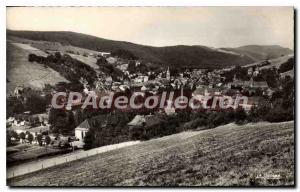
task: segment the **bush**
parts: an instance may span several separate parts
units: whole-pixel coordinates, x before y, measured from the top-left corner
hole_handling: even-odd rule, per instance
[[[19,138],[23,140],[24,140],[26,136],[24,132],[22,132],[19,134]]]
[[[184,130],[193,130],[198,128],[199,127],[207,126],[207,121],[206,119],[202,117],[199,117],[195,119],[190,121],[190,122],[185,123],[184,126]]]
[[[83,145],[84,150],[88,150],[94,147],[93,143],[94,141],[94,133],[93,129],[90,129],[86,134],[86,136],[84,138],[84,147]]]
[[[31,62],[35,62],[40,63],[40,64],[45,62],[45,58],[41,56],[38,56],[34,54],[29,54],[28,57],[28,61]]]
[[[47,103],[45,98],[35,93],[31,93],[27,98],[27,99],[25,103],[25,109],[32,112],[34,114],[45,112],[46,107]]]
[[[32,134],[28,134],[28,138],[27,138],[29,143],[31,144],[34,138]]]
[[[280,107],[277,107],[272,110],[267,114],[266,113],[265,120],[266,120],[270,122],[281,122],[293,120],[294,118],[293,110],[291,109],[287,109],[287,110],[282,108],[282,107],[278,106]]]
[[[237,124],[241,124],[245,122],[244,121],[247,119],[247,115],[244,109],[245,108],[239,107],[236,109],[235,116],[235,121]]]
[[[251,122],[258,122],[261,118],[258,113],[258,107],[256,106],[252,106],[249,112],[247,120]]]
[[[51,138],[47,135],[45,138],[45,140],[46,146],[50,144],[51,142]]]
[[[6,145],[8,146],[12,145],[11,135],[9,131],[7,131],[6,136]]]
[[[13,131],[11,131],[11,137],[14,138],[16,139],[14,140],[19,140],[19,134],[18,136],[17,132]]]
[[[100,56],[97,60],[96,64],[100,66],[102,65],[106,65],[107,63],[107,61],[105,57]]]
[[[43,136],[40,134],[37,135],[37,140],[40,146],[42,146],[43,142],[42,143]]]
[[[25,110],[25,109],[22,102],[18,99],[15,97],[8,97],[6,100],[6,111],[7,117],[13,116],[15,114],[19,114],[24,112]]]

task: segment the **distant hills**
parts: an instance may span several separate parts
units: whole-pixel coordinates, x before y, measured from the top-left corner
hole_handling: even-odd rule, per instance
[[[244,55],[253,59],[257,61],[268,59],[272,59],[280,57],[286,55],[292,54],[293,52],[291,49],[282,47],[278,45],[263,45],[265,46],[257,45],[246,45],[248,46],[243,46],[235,48],[223,48],[223,50],[231,51]]]
[[[203,46],[188,46],[184,45],[160,47],[146,46],[123,41],[117,41],[105,39],[93,36],[73,32],[53,31],[46,32],[36,31],[19,31],[7,30],[7,36],[15,36],[27,39],[43,41],[56,42],[96,51],[111,52],[118,50],[124,50],[129,51],[135,55],[138,58],[147,62],[151,62],[174,68],[204,68],[213,69],[239,65],[241,66],[247,64],[255,62],[260,60],[280,57],[281,55],[292,54],[292,50],[275,45],[269,46],[252,45],[235,48],[226,48],[216,49]]]

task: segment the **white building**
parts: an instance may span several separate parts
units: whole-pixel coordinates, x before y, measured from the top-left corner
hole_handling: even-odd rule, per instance
[[[111,53],[109,52],[99,52],[100,55],[104,57],[107,57],[111,55]]]
[[[88,120],[86,120],[82,122],[79,126],[75,128],[75,137],[81,141],[83,142],[84,141],[84,137],[85,137],[87,133],[90,128],[90,124],[89,124]]]

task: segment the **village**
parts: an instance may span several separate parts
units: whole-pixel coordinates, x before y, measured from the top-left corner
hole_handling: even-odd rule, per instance
[[[219,99],[229,97],[235,98],[239,96],[244,96],[248,97],[247,103],[239,103],[234,109],[241,106],[248,114],[252,107],[257,106],[261,101],[269,99],[278,88],[269,86],[266,80],[262,78],[258,78],[261,74],[261,67],[265,66],[268,61],[263,61],[251,66],[220,69],[182,69],[173,71],[169,67],[163,68],[159,71],[148,71],[144,61],[136,59],[121,58],[108,52],[90,53],[75,53],[71,50],[64,53],[51,52],[47,52],[51,54],[57,55],[75,54],[77,58],[87,58],[96,60],[98,65],[105,68],[109,67],[118,72],[118,75],[110,75],[98,69],[95,70],[97,78],[92,83],[83,77],[79,79],[85,99],[88,95],[106,96],[113,92],[116,94],[146,93],[149,95],[160,95],[163,91],[172,92],[189,97],[193,97],[198,98],[198,102],[203,103],[203,98],[208,96],[212,98]],[[93,118],[97,118],[97,115],[87,116],[78,118],[78,113],[86,113],[80,107],[83,103],[84,98],[73,103],[71,107],[65,108],[66,112],[65,121],[72,123],[71,127],[69,124],[63,126],[69,126],[68,131],[53,131],[55,127],[59,130],[59,126],[56,121],[48,122],[51,115],[51,104],[48,103],[44,113],[34,114],[30,111],[26,111],[7,118],[7,131],[11,131],[9,142],[14,143],[8,150],[12,151],[9,157],[12,163],[32,160],[40,157],[63,154],[71,152],[77,149],[83,149],[85,145],[85,138],[92,126],[91,123]],[[153,109],[144,111],[135,111],[130,108],[122,109],[123,112],[130,113],[133,118],[127,120],[126,127],[130,130],[137,130],[143,127],[152,127],[161,126],[160,123],[165,121],[163,116],[175,116],[179,111],[173,107],[173,101],[168,100],[164,108],[157,110]],[[9,97],[15,98],[26,102],[26,88],[17,85],[14,92]],[[127,137],[120,136],[122,139],[113,140],[99,145],[112,144],[121,141],[126,141],[132,139],[144,139],[141,136],[133,137],[134,133]],[[59,91],[52,88],[50,90],[39,92],[41,97],[52,96]],[[35,155],[29,155],[24,159],[22,159],[25,152],[18,144],[25,145],[25,150]],[[40,62],[38,56],[33,55],[29,55],[29,60],[35,62]],[[111,109],[105,112],[114,115],[117,109]],[[211,108],[209,111],[214,111],[219,110]],[[106,126],[100,121],[101,126]]]
[[[296,81],[295,28],[296,8],[291,6],[133,6],[65,6],[6,6],[4,58],[6,87],[4,91],[6,102],[5,130],[6,186],[12,189],[20,186],[91,187],[196,187],[295,187],[295,169]]]

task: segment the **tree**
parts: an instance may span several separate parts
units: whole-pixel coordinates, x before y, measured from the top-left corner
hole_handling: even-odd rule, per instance
[[[35,93],[31,93],[27,98],[25,104],[25,109],[32,112],[33,114],[40,113],[44,112],[46,108],[47,102],[46,104],[46,99]]]
[[[37,137],[36,137],[38,142],[41,147],[43,143],[42,139],[44,137],[40,134],[38,134]]]
[[[52,124],[50,128],[53,133],[67,133],[73,129],[74,127],[74,118],[71,113],[73,112],[70,112],[66,113],[66,112],[60,109],[57,109],[51,108],[49,114],[49,123]]]
[[[48,135],[45,137],[46,149],[46,151],[48,146],[51,142],[51,139]]]
[[[11,132],[9,131],[7,131],[6,136],[7,137],[6,140],[6,145],[8,146],[12,145],[11,136],[12,138]]]
[[[247,116],[247,115],[243,107],[238,107],[236,110],[235,116],[235,120],[237,124],[241,124],[242,123],[246,120]]]
[[[261,72],[263,78],[267,83],[270,87],[275,88],[277,87],[278,80],[279,76],[277,72],[277,69],[274,67],[270,69],[263,69]]]
[[[47,147],[51,142],[51,140],[50,136],[47,135],[45,138],[45,141]]]
[[[133,71],[134,73],[136,69],[135,62],[136,61],[133,60],[129,61],[129,63],[127,69],[128,71],[132,73]]]
[[[74,120],[75,126],[77,126],[81,123],[82,123],[84,119],[83,116],[81,109],[79,109],[75,111],[74,116]]]
[[[11,137],[15,138],[15,140],[19,140],[19,136],[18,135],[15,131],[11,131]]]
[[[124,59],[130,59],[134,60],[138,58],[131,52],[131,51],[123,49],[118,49],[111,52],[112,57],[113,56],[117,56]]]
[[[55,123],[53,125],[52,123],[51,130],[54,133],[68,133],[68,123],[66,117],[58,116]]]
[[[271,103],[269,101],[263,100],[261,101],[259,101],[256,111],[257,115],[256,113],[256,116],[263,120],[265,120],[266,115],[271,111]]]
[[[280,65],[279,70],[278,69],[279,73],[282,73],[293,69],[294,67],[294,58],[290,58],[289,60],[288,58],[288,61]]]
[[[83,145],[84,150],[87,150],[93,148],[94,138],[95,140],[94,135],[95,137],[94,131],[93,129],[89,129],[88,133],[87,131],[85,138],[84,136],[84,147]]]
[[[259,121],[261,117],[259,115],[258,111],[258,107],[254,105],[255,106],[252,106],[249,112],[248,118],[247,119],[251,122],[255,122]]]
[[[21,101],[16,97],[8,97],[6,100],[6,111],[7,117],[13,116],[15,114],[19,114],[24,112],[25,110],[23,105]]]
[[[29,137],[27,138],[30,144],[32,144],[32,142],[34,138],[32,134],[31,133],[27,136]]]
[[[70,110],[66,112],[67,118],[66,116],[67,120],[67,124],[66,129],[67,127],[66,132],[68,132],[74,130],[76,126],[75,124],[75,120],[73,112]]]
[[[19,135],[20,139],[22,139],[22,144],[23,142],[24,141],[26,136],[24,132],[21,132]]]
[[[100,56],[97,60],[96,64],[99,65],[103,65],[107,64],[107,61],[105,57]]]

